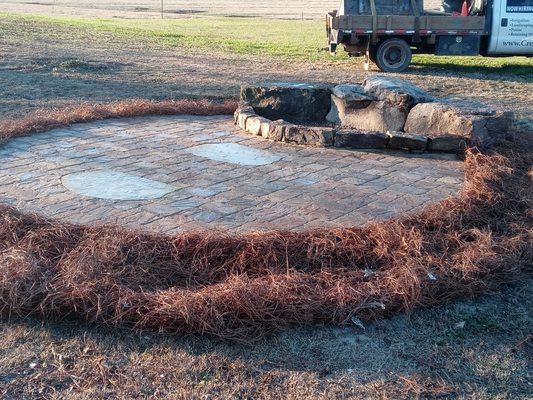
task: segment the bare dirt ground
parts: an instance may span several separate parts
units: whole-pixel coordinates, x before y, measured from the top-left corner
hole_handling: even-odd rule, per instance
[[[33,398],[290,398],[340,398],[424,398],[531,399],[532,295],[529,281],[476,300],[468,300],[375,323],[365,329],[322,327],[289,330],[255,346],[226,343],[197,336],[178,338],[146,333],[136,334],[83,325],[76,321],[43,324],[34,320],[4,320],[0,326],[0,397],[8,399]],[[232,97],[237,95],[239,85],[249,81],[296,80],[342,82],[360,82],[365,75],[358,60],[352,65],[296,62],[222,54],[198,53],[128,42],[109,34],[102,40],[70,38],[51,32],[32,31],[32,42],[24,38],[31,26],[1,26],[0,31],[0,118],[23,115],[37,108],[77,104],[81,101],[106,101],[128,98],[160,98],[194,96]],[[514,110],[523,129],[532,129],[531,95],[533,84],[526,78],[471,69],[458,74],[439,69],[415,67],[403,76],[438,95],[481,100]],[[19,5],[22,1],[3,1],[2,8],[37,13],[54,6],[39,4]],[[181,9],[191,9],[189,2],[181,2]]]

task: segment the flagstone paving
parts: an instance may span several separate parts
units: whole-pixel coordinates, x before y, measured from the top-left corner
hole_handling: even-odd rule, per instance
[[[420,154],[401,152],[356,151],[314,148],[271,142],[242,133],[233,125],[232,117],[159,116],[109,120],[77,125],[12,140],[0,147],[0,202],[11,204],[24,211],[42,214],[62,221],[85,224],[115,223],[157,232],[176,233],[185,230],[212,228],[241,232],[282,228],[302,230],[317,227],[331,227],[361,225],[372,219],[384,219],[396,214],[411,212],[427,204],[456,194],[463,185],[463,164],[452,155],[432,153]]]

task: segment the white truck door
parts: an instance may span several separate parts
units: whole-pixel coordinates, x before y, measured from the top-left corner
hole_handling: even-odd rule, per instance
[[[491,35],[489,43],[488,54],[494,54],[525,55],[533,54],[533,0],[494,0],[493,6]]]

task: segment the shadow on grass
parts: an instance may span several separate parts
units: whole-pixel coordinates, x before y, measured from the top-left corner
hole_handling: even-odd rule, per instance
[[[454,72],[476,74],[476,79],[492,80],[496,78],[500,80],[516,82],[519,81],[533,82],[533,59],[528,65],[521,62],[507,63],[500,65],[484,65],[480,62],[475,65],[464,64],[450,60],[440,60],[435,56],[435,60],[431,59],[427,60],[418,60],[415,58],[412,63],[412,66],[416,67],[418,73],[441,76],[448,76]]]
[[[226,364],[233,361],[239,361],[248,366],[258,366],[264,372],[271,370],[315,372],[321,375],[327,375],[347,369],[363,374],[385,375],[389,373],[408,374],[417,372],[430,374],[434,366],[429,360],[419,362],[431,353],[442,362],[451,362],[449,373],[458,381],[462,372],[453,370],[457,366],[453,361],[463,363],[463,372],[469,369],[467,364],[481,360],[465,359],[464,351],[469,349],[481,352],[480,357],[485,357],[504,348],[513,348],[519,358],[523,347],[514,346],[526,338],[531,321],[526,311],[531,298],[531,281],[506,286],[500,291],[475,299],[457,301],[446,305],[429,309],[416,310],[410,314],[402,314],[372,323],[361,329],[355,326],[339,327],[330,325],[290,328],[253,344],[225,341],[213,337],[193,334],[179,336],[148,331],[139,332],[93,324],[68,317],[61,321],[44,321],[31,317],[20,319],[0,318],[4,331],[10,326],[24,327],[36,334],[28,336],[27,346],[39,345],[40,337],[45,332],[48,341],[60,345],[68,342],[75,347],[82,347],[92,341],[94,356],[125,357],[132,361],[141,355],[153,357],[173,353],[173,358],[215,356]]]
[[[321,326],[289,329],[252,345],[227,342],[199,335],[174,336],[145,331],[137,333],[120,328],[114,329],[69,319],[59,322],[43,321],[32,318],[8,321],[0,317],[0,388],[8,398],[22,398],[17,394],[42,395],[52,394],[68,397],[81,390],[93,396],[84,398],[161,398],[177,392],[187,394],[187,398],[262,398],[261,393],[291,394],[290,398],[327,398],[317,396],[318,391],[323,391],[335,398],[455,398],[482,393],[490,397],[529,398],[528,361],[531,345],[531,321],[527,311],[531,304],[531,285],[525,282],[474,300],[466,300],[431,309],[414,311],[410,316],[400,315],[368,325],[363,330],[354,326],[344,328]]]

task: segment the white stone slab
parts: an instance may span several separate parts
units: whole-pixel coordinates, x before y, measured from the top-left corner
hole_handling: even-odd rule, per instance
[[[234,143],[221,143],[217,144],[206,144],[193,147],[187,150],[191,153],[197,156],[207,158],[212,160],[236,164],[238,165],[255,166],[271,164],[281,159],[281,156],[272,153],[268,151],[245,146]]]
[[[117,200],[143,200],[159,198],[176,190],[176,188],[167,184],[138,176],[114,171],[102,170],[77,173],[64,176],[61,180],[63,185],[68,189],[81,195],[95,198]]]

